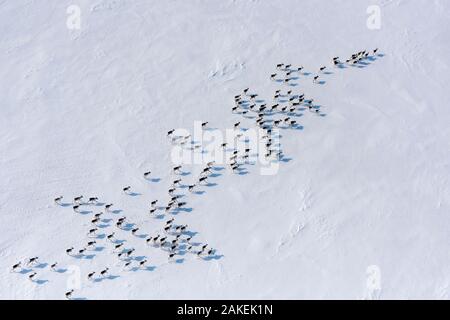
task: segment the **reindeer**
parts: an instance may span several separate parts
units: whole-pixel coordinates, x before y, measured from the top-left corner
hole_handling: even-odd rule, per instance
[[[275,78],[277,75],[277,73],[273,73],[275,74],[271,74],[270,77],[271,80],[275,80]]]
[[[95,236],[98,229],[99,228],[92,228],[94,229],[90,229],[87,234],[88,237],[93,236]]]
[[[158,202],[158,200],[155,200],[151,202],[151,207],[154,208]]]
[[[78,210],[80,206],[78,205],[74,205],[72,208],[74,212],[79,213],[79,210]]]
[[[168,137],[172,136],[175,130],[176,129],[172,129],[167,132],[167,137]]]
[[[137,227],[131,230],[131,231],[133,235],[136,235],[136,232],[140,229]]]
[[[91,197],[88,199],[88,203],[90,204],[94,204],[98,202],[98,197]]]
[[[101,216],[102,214],[103,216],[103,212],[100,212],[96,214],[95,213],[94,218],[100,218]]]
[[[125,194],[129,194],[130,190],[131,190],[131,186],[127,186],[122,189]]]
[[[105,212],[109,212],[109,209],[114,205],[112,204],[106,204],[105,207]]]
[[[113,232],[107,236],[107,240],[110,240],[108,241],[113,242],[115,238],[114,239],[115,233],[116,232]]]
[[[128,257],[130,257],[133,253],[135,250],[134,248],[129,250],[125,253],[127,256]]]
[[[144,178],[147,178],[151,173],[151,171],[148,171],[144,173]]]
[[[81,202],[83,198],[82,194],[81,196],[75,197],[74,199],[74,203],[77,204],[81,204]]]
[[[317,82],[319,78],[318,74],[317,77],[316,75],[313,79],[313,82],[314,84],[317,83]]]
[[[66,299],[70,300],[74,291],[73,289],[65,293],[65,295]]]
[[[73,247],[66,249],[66,254],[70,256],[72,252],[74,249]]]
[[[35,272],[31,274],[28,276],[28,277],[31,282],[34,282],[34,278],[36,277],[37,273]]]
[[[128,270],[129,267],[132,263],[132,261],[129,261],[125,263],[123,268],[125,269],[123,270]]]
[[[28,266],[36,264],[38,261],[38,257],[33,257],[29,259],[27,263]]]
[[[96,241],[92,241],[88,242],[88,243],[86,247],[90,249],[94,249],[95,247]]]
[[[208,124],[208,122],[202,122],[201,125],[202,128],[205,128]]]
[[[172,186],[174,187],[178,187],[180,184],[182,180],[183,179],[177,179],[173,181]]]
[[[58,263],[56,262],[52,264],[51,264],[50,268],[52,271],[56,271],[56,268]]]
[[[93,280],[93,276],[94,276],[96,272],[92,272],[90,273],[89,273],[87,277],[89,281],[92,281]]]
[[[145,260],[140,261],[139,264],[139,268],[140,268],[144,267],[147,261],[148,260],[143,259]]]
[[[15,272],[17,270],[15,269],[21,268],[21,262],[17,262],[19,263],[14,264],[11,269],[11,272]]]
[[[106,268],[100,272],[101,277],[105,277],[105,274],[106,276],[109,270],[109,268]]]
[[[54,199],[55,204],[60,205],[61,203],[62,198],[63,200],[63,196],[60,196]]]
[[[320,69],[320,72],[323,72],[326,68],[326,66],[322,66],[324,67],[320,67],[319,71]]]
[[[166,225],[164,228],[164,232],[167,233],[169,232],[172,227],[171,225]]]

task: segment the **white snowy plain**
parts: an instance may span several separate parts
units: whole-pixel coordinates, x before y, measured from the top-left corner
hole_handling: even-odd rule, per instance
[[[81,288],[74,290],[74,299],[370,299],[370,270],[378,270],[380,289],[375,299],[450,299],[450,110],[449,106],[450,2],[446,0],[423,1],[419,0],[236,1],[60,0],[1,0],[0,5],[0,75],[2,91],[0,109],[0,299],[63,299],[68,287],[69,272],[52,272],[48,266],[56,260],[61,269],[81,268]],[[287,88],[268,79],[278,63],[302,64],[311,75],[301,75],[292,91],[314,99],[326,116],[320,117],[305,110],[297,120],[304,130],[282,130],[281,147],[290,161],[281,163],[276,175],[261,175],[257,166],[246,166],[249,174],[235,175],[227,168],[211,180],[218,185],[201,188],[206,192],[200,196],[181,190],[189,209],[173,215],[177,224],[188,224],[196,242],[207,243],[218,251],[216,258],[205,261],[187,252],[179,263],[167,261],[167,253],[145,245],[145,241],[115,228],[114,223],[120,215],[141,227],[139,233],[155,235],[172,215],[157,220],[147,214],[151,200],[167,201],[172,175],[171,146],[165,134],[174,127],[192,130],[194,121],[209,121],[209,126],[223,130],[240,120],[243,127],[251,128],[255,123],[231,112],[234,97],[247,87],[270,103],[275,90]],[[96,196],[123,212],[104,215],[111,220],[102,232],[115,231],[128,248],[136,248],[135,257],[149,260],[149,270],[124,271],[107,240],[97,239],[99,251],[92,252],[92,259],[67,257],[65,250],[72,246],[78,249],[86,245],[91,216],[103,207],[84,207],[93,213],[82,215],[52,202],[60,194],[69,202],[77,195]],[[382,56],[362,67],[332,68],[331,59],[378,47]],[[381,6],[381,28],[373,31],[367,27],[367,6]],[[67,29],[67,7],[74,4],[81,8],[81,29]],[[10,272],[11,265],[37,255],[41,263],[28,273]],[[87,280],[87,273],[109,267],[112,277],[94,282]],[[325,84],[312,84],[312,77],[323,64],[333,73],[321,76]],[[192,166],[192,174],[181,178],[188,183],[193,182],[202,166]],[[141,175],[150,169],[159,182],[148,182]],[[122,187],[130,185],[140,196],[123,195]],[[37,271],[37,280],[31,283],[27,276]]]

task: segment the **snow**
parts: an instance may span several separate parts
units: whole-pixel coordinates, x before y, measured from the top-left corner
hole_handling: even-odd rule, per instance
[[[80,269],[81,286],[74,291],[74,299],[331,299],[450,299],[450,218],[450,163],[449,58],[450,2],[443,0],[426,1],[414,0],[246,1],[48,0],[0,1],[0,77],[3,90],[0,109],[0,299],[63,299]],[[290,161],[281,162],[275,175],[262,175],[258,165],[245,167],[249,173],[237,176],[227,168],[210,180],[218,185],[200,188],[205,194],[190,194],[183,189],[188,208],[173,216],[177,224],[188,224],[196,242],[207,243],[218,251],[212,259],[203,260],[187,252],[179,263],[167,261],[167,252],[147,246],[144,240],[114,228],[115,220],[122,215],[140,227],[138,234],[156,235],[172,215],[157,220],[148,215],[151,200],[168,201],[167,189],[173,180],[172,146],[166,136],[168,130],[181,127],[193,133],[195,121],[208,121],[210,127],[225,130],[239,120],[246,129],[254,127],[254,121],[232,113],[233,97],[249,87],[270,105],[274,91],[287,87],[268,80],[278,62],[302,66],[312,75],[300,76],[292,90],[314,99],[326,116],[321,117],[306,111],[297,119],[303,130],[281,129],[281,148]],[[136,248],[135,256],[149,259],[149,270],[124,271],[107,240],[97,239],[100,250],[90,259],[69,258],[64,251],[72,246],[78,250],[90,240],[86,237],[92,215],[103,207],[82,207],[93,213],[76,215],[70,207],[55,206],[53,199],[61,194],[69,202],[77,195],[96,196],[123,212],[104,215],[112,220],[102,233],[115,231],[127,248]],[[332,68],[331,57],[347,57],[353,53],[379,47],[381,55],[364,67]],[[11,265],[38,255],[37,282],[28,281],[27,274],[10,273]],[[69,30],[66,24],[68,6],[75,4],[81,9],[81,29]],[[369,5],[381,6],[381,29],[372,31],[366,25]],[[112,277],[95,282],[87,281],[87,273],[110,267]],[[324,85],[312,84],[312,76],[325,64],[333,74],[321,75]],[[183,181],[193,183],[203,165],[191,165]],[[369,283],[375,269],[381,290],[372,295]],[[147,182],[142,175],[150,169],[159,182]],[[140,195],[128,196],[121,191],[127,184]],[[64,272],[53,272],[48,267],[56,260]]]

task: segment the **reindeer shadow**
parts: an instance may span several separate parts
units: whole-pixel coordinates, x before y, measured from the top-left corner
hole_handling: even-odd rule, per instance
[[[106,228],[110,226],[109,224],[101,224],[97,226],[99,227],[98,228],[102,229]]]
[[[193,237],[199,233],[195,231],[184,231],[183,234],[189,237]],[[194,244],[192,244],[194,247],[195,242]]]
[[[134,223],[128,223],[120,229],[123,229],[121,230],[127,231],[131,231],[133,229],[134,225]]]
[[[187,176],[191,174],[191,172],[182,172],[178,175],[183,176]]]
[[[193,209],[191,208],[177,208],[171,213],[176,214],[180,212],[188,212],[188,213],[193,211]]]
[[[39,263],[39,264],[34,267],[36,268],[43,269],[44,268],[49,265],[46,263]]]
[[[217,183],[208,183],[204,186],[209,187],[214,187],[218,185]]]
[[[68,207],[74,205],[71,203],[62,203],[60,204],[59,205],[59,206],[64,207]]]
[[[145,256],[135,256],[133,259],[136,261],[142,261],[147,257]]]
[[[54,271],[61,274],[62,273],[63,273],[67,272],[67,269],[63,268],[61,268],[56,270]]]
[[[102,246],[98,246],[96,247],[95,247],[94,251],[96,252],[100,252],[104,250],[106,248]]]
[[[22,274],[26,274],[32,271],[32,269],[23,269],[18,272],[18,273]]]
[[[296,125],[292,127],[293,130],[297,130],[301,131],[305,129],[304,128],[302,125]]]
[[[196,194],[194,195],[202,195],[207,192],[203,191],[196,191],[192,193]]]
[[[93,211],[85,210],[83,211],[79,211],[79,214],[83,215],[87,215],[93,213]]]
[[[322,80],[320,81],[318,81],[317,84],[320,85],[325,85],[326,83],[326,81]]]
[[[141,235],[136,235],[136,237],[141,239],[146,238],[150,235],[146,234],[139,234]]]
[[[43,285],[48,282],[50,282],[48,280],[44,280],[38,279],[40,280],[36,280],[35,283],[39,285]]]
[[[126,194],[132,197],[135,197],[143,195],[140,193],[134,192],[130,192],[132,193],[128,193]]]
[[[121,276],[115,275],[107,275],[109,276],[99,277],[97,278],[92,281],[98,283],[103,281],[106,280],[113,280],[120,277]]]
[[[236,174],[243,176],[248,174],[250,172],[248,171],[247,170],[242,168],[238,168],[237,170],[238,172]]]
[[[141,270],[148,271],[154,271],[156,268],[156,266],[148,266],[143,269]]]
[[[112,214],[119,214],[124,211],[120,209],[118,209],[116,210],[111,211]]]
[[[215,260],[219,260],[223,258],[224,256],[225,255],[221,255],[213,254],[215,255],[208,256],[203,258],[203,260],[208,261]]]

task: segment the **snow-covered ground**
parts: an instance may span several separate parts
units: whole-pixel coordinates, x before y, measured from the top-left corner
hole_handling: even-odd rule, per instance
[[[228,299],[233,298],[278,299],[450,298],[450,89],[450,44],[450,2],[446,0],[332,0],[236,1],[64,0],[0,0],[0,77],[2,92],[0,106],[0,299],[64,299],[64,293],[75,285],[74,298],[97,299]],[[255,128],[255,121],[231,112],[234,97],[248,87],[271,107],[275,89],[303,93],[320,107],[323,117],[305,110],[296,118],[302,129],[281,129],[280,141],[285,157],[273,175],[262,175],[259,165],[246,165],[241,175],[232,173],[226,165],[216,168],[208,186],[197,188],[204,193],[192,194],[180,187],[187,208],[158,220],[148,214],[151,200],[159,199],[161,206],[169,200],[167,190],[173,180],[172,146],[166,135],[168,130],[181,127],[193,133],[195,121],[209,121],[208,130],[221,132],[240,120],[242,128]],[[103,210],[103,206],[82,206],[86,214],[74,213],[72,208],[54,204],[53,199],[61,194],[68,203],[77,195],[98,196],[101,203],[111,203],[122,212],[105,214],[100,235],[114,231],[126,248],[136,248],[134,259],[147,259],[149,268],[125,272],[107,240],[97,239],[97,251],[90,251],[82,258],[69,257],[65,252],[68,247],[82,248],[90,239],[86,236],[93,215]],[[167,252],[146,245],[144,240],[114,226],[121,215],[139,227],[138,235],[161,233],[166,220],[174,216],[176,224],[188,224],[194,242],[209,245],[217,251],[209,259],[199,259],[190,253],[177,256],[177,261],[167,262]],[[306,68],[291,88],[268,79],[278,62]],[[358,67],[334,68],[330,59],[379,47],[381,53]],[[21,272],[10,273],[11,265],[37,255],[41,263]],[[203,165],[183,166],[189,174],[182,177],[184,184],[194,183]],[[371,5],[380,6],[380,29],[370,28]],[[109,268],[111,277],[88,282],[87,273]],[[331,74],[321,74],[322,84],[313,84],[312,78],[326,64]],[[137,196],[125,195],[121,189],[129,184]],[[155,181],[146,181],[142,174],[150,169]],[[51,271],[48,266],[57,260],[61,272]],[[82,18],[79,30],[76,24],[77,7]],[[30,282],[27,275],[36,272],[36,281]]]

